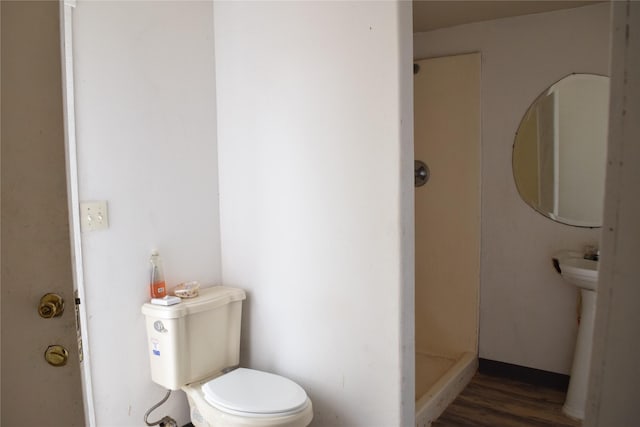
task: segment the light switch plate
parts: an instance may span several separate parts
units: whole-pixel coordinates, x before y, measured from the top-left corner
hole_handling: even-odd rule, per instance
[[[88,201],[80,203],[81,230],[83,232],[100,230],[109,228],[108,219],[107,201]]]

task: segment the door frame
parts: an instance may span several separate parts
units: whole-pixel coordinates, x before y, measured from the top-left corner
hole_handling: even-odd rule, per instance
[[[75,119],[73,48],[73,11],[76,6],[76,0],[63,0],[59,2],[60,12],[60,21],[62,84],[64,124],[65,156],[68,200],[70,244],[72,265],[73,287],[76,300],[76,325],[78,333],[78,343],[84,412],[86,425],[92,427],[96,426],[91,370],[91,360],[89,352],[88,321],[86,303],[80,224],[78,170]]]

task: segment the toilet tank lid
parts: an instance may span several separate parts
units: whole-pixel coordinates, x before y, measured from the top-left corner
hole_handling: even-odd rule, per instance
[[[177,318],[215,308],[237,301],[242,301],[247,297],[243,289],[221,286],[215,286],[206,288],[200,288],[198,297],[184,299],[178,304],[167,306],[157,305],[149,303],[145,303],[141,309],[143,314],[157,318],[168,319]]]

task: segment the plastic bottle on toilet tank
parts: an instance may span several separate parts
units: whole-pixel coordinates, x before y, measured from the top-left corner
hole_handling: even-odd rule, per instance
[[[151,254],[150,263],[151,263],[150,276],[150,294],[152,298],[162,298],[166,296],[166,286],[162,266],[162,262],[158,251],[154,250]]]

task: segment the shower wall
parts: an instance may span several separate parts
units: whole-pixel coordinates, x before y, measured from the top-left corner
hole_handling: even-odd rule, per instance
[[[441,371],[451,365],[465,352],[477,354],[480,260],[480,53],[469,54],[416,61],[420,68],[414,79],[415,158],[424,161],[430,169],[431,176],[427,184],[415,189],[416,275],[415,301],[417,366],[418,375],[430,376],[427,371]],[[427,369],[421,366],[421,359],[429,358]],[[425,387],[424,380],[417,379],[420,388]]]

